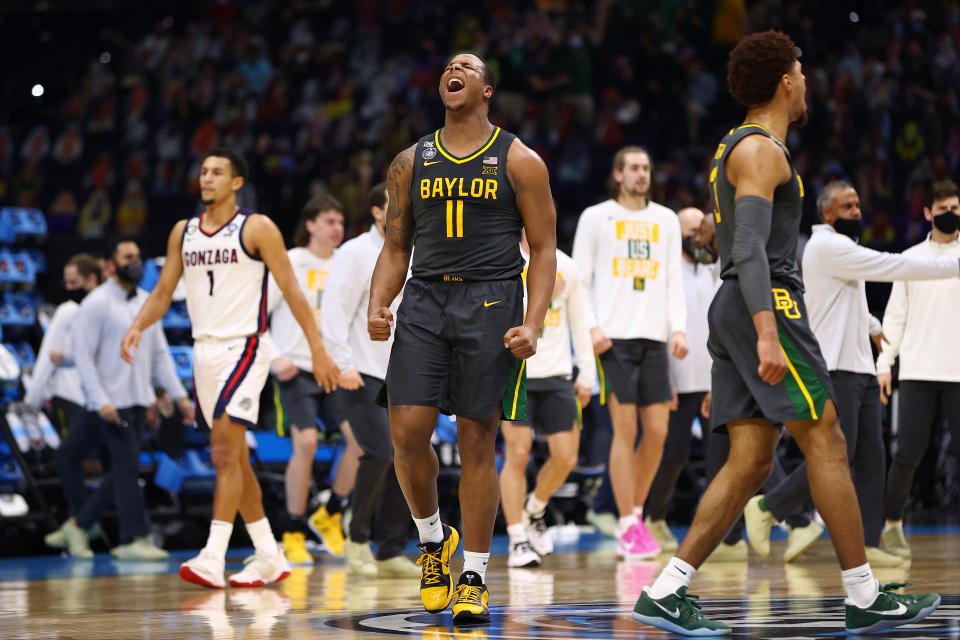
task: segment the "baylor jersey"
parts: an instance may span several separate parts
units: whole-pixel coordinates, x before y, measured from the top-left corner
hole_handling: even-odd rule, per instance
[[[803,286],[796,260],[797,241],[802,212],[803,184],[793,165],[790,154],[786,147],[763,127],[757,124],[745,124],[732,130],[723,138],[711,162],[709,180],[713,198],[717,237],[721,263],[721,278],[725,280],[737,277],[732,258],[735,226],[735,188],[726,177],[725,164],[730,152],[741,140],[750,135],[763,135],[773,140],[783,151],[791,165],[792,175],[789,181],[777,187],[774,193],[771,232],[766,244],[766,251],[772,279],[802,292]]]
[[[477,281],[504,280],[519,276],[524,264],[519,248],[522,220],[516,205],[515,195],[507,177],[507,154],[515,136],[495,126],[489,140],[477,151],[466,157],[457,157],[442,148],[438,131],[420,139],[416,146],[410,194],[415,227],[412,275],[417,278],[448,281]]]

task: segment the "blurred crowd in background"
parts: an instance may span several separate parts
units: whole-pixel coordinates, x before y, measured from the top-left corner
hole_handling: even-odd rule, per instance
[[[726,91],[726,54],[743,34],[772,27],[785,31],[799,46],[808,84],[809,124],[792,130],[788,144],[806,187],[807,226],[814,221],[814,196],[827,181],[844,177],[855,184],[864,205],[866,245],[897,250],[920,241],[929,228],[922,215],[922,188],[929,180],[960,175],[960,1],[731,0],[461,1],[369,0],[216,0],[205,2],[134,3],[116,0],[111,11],[70,11],[60,3],[40,2],[48,11],[0,11],[4,72],[0,78],[0,203],[43,209],[53,235],[94,241],[120,229],[141,233],[149,255],[162,252],[170,225],[198,209],[198,161],[213,146],[232,146],[247,157],[253,174],[241,202],[271,215],[288,234],[308,197],[325,189],[345,203],[349,237],[366,228],[366,195],[396,153],[443,123],[437,85],[446,60],[455,52],[470,51],[487,57],[499,80],[491,111],[494,122],[516,133],[547,160],[557,203],[560,247],[568,249],[580,211],[604,198],[612,154],[626,143],[647,146],[655,162],[653,199],[670,207],[709,206],[704,170],[719,138],[744,115]]]

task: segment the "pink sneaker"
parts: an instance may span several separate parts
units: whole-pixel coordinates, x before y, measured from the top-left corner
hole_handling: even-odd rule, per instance
[[[619,545],[617,555],[622,558],[629,559],[648,559],[655,558],[659,553],[661,549],[641,521],[632,525],[622,534]]]

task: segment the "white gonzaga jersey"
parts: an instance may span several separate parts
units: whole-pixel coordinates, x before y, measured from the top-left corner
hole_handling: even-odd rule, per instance
[[[242,244],[241,235],[245,222],[252,212],[238,208],[233,218],[214,232],[208,233],[200,228],[202,216],[189,219],[185,227],[182,243],[182,257],[187,295],[186,299],[194,341],[210,338],[223,340],[260,334],[267,329],[267,269],[262,261],[252,256]]]

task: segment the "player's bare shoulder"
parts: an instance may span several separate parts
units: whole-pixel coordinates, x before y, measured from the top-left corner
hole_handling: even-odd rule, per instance
[[[546,164],[538,154],[519,139],[515,138],[512,142],[507,155],[507,172],[508,178],[515,193],[519,193],[520,189],[527,180],[541,180],[548,175]]]
[[[736,187],[738,177],[747,176],[753,181],[770,181],[778,185],[787,182],[792,177],[792,169],[782,147],[770,137],[760,134],[747,136],[739,142],[729,154],[726,164],[727,179]]]

